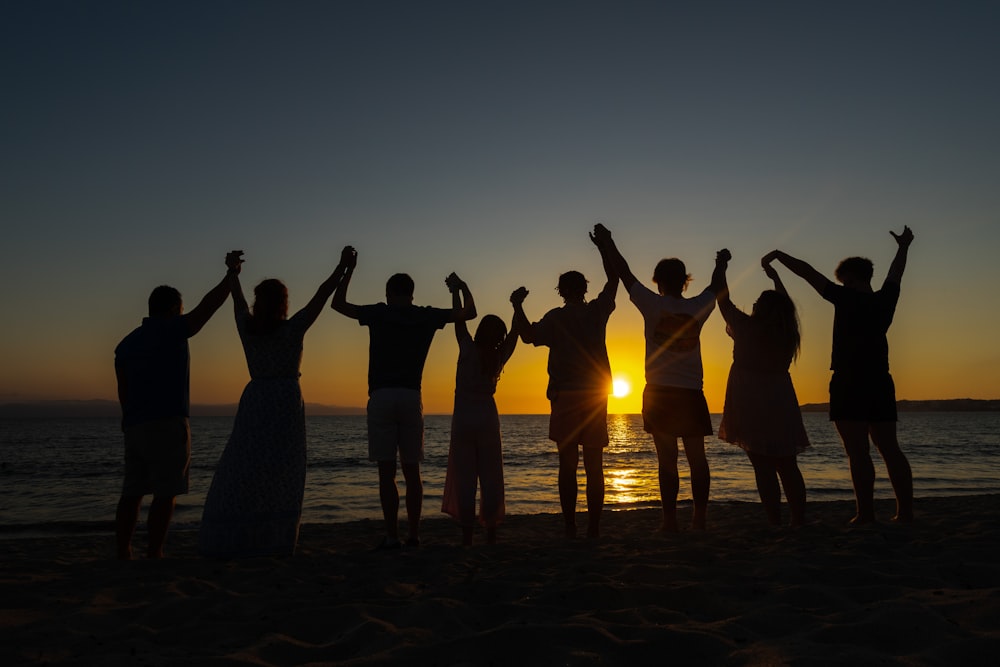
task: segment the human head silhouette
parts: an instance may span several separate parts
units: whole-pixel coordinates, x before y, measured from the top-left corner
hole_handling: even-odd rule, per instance
[[[253,316],[259,320],[272,322],[286,319],[288,306],[288,294],[286,286],[278,279],[264,279],[254,289],[255,300],[252,309]]]
[[[588,282],[582,273],[575,271],[569,271],[560,275],[557,284],[557,290],[560,296],[567,302],[575,302],[582,301],[587,291]]]
[[[658,290],[661,295],[678,295],[684,291],[691,279],[683,262],[676,258],[667,258],[659,261],[654,269],[653,280],[658,286]]]
[[[148,312],[150,317],[168,317],[182,314],[183,308],[183,304],[180,292],[175,288],[166,285],[162,285],[155,288],[151,293],[148,299]]]
[[[413,280],[408,274],[402,273],[398,273],[391,276],[386,283],[386,299],[388,304],[408,304],[412,303],[415,286]]]

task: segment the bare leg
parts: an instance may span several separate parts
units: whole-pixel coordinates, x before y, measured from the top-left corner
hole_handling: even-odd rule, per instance
[[[382,508],[386,534],[389,539],[398,541],[398,524],[399,494],[395,479],[396,475],[396,461],[378,461],[378,467],[380,500]]]
[[[803,477],[797,463],[797,458],[794,456],[774,458],[774,463],[781,481],[790,510],[792,526],[802,526],[805,522],[806,489]]]
[[[836,421],[835,425],[840,435],[849,459],[850,468],[856,501],[856,515],[851,521],[855,523],[872,523],[875,519],[873,498],[875,474],[874,467],[871,457],[868,436],[868,424],[860,421]]]
[[[142,496],[122,496],[119,501],[116,512],[116,524],[117,558],[121,560],[130,560],[132,556],[131,543],[140,513]]]
[[[676,512],[676,505],[679,488],[679,480],[677,464],[678,455],[677,438],[654,433],[653,437],[658,459],[658,475],[661,495],[662,519],[658,532],[678,532],[678,527]]]
[[[702,530],[706,527],[707,510],[710,487],[710,471],[705,452],[703,436],[681,438],[684,444],[685,454],[689,465],[694,509],[692,519],[692,528]]]
[[[175,497],[158,497],[154,496],[150,505],[147,521],[147,526],[149,535],[148,558],[155,559],[163,557],[163,551],[168,529],[173,513],[175,505]]]
[[[599,526],[605,497],[605,481],[603,471],[603,449],[599,447],[583,448],[583,457],[586,476],[586,491],[588,511],[588,525],[587,538],[597,538],[600,534]]]
[[[570,444],[558,443],[559,453],[559,469],[558,482],[560,502],[565,524],[566,537],[573,539],[576,535],[576,523],[575,514],[578,489],[577,484],[577,470],[579,462],[579,452],[576,444]]]
[[[753,466],[759,495],[769,523],[774,526],[781,526],[781,513],[780,509],[781,495],[781,489],[778,481],[778,477],[773,458],[746,452]]]
[[[408,542],[414,545],[419,544],[419,526],[422,512],[423,486],[418,463],[409,464],[403,463],[401,466],[407,488],[405,493],[409,535]]]
[[[875,422],[870,425],[870,435],[886,466],[887,472],[896,497],[897,509],[896,515],[893,520],[903,522],[909,522],[913,520],[913,493],[912,472],[907,458],[900,448],[897,438],[895,422]]]

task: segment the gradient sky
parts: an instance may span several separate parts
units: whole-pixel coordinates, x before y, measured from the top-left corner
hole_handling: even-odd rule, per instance
[[[910,225],[916,235],[889,344],[899,399],[1000,398],[1000,354],[997,350],[1000,229],[1000,4],[988,2],[565,2],[98,2],[4,2],[0,22],[4,100],[0,108],[0,263],[5,319],[0,339],[0,400],[114,398],[113,348],[144,316],[148,292],[161,282],[180,288],[189,309],[223,276],[226,251],[245,250],[244,289],[269,276],[287,282],[293,310],[303,305],[333,268],[345,243],[357,247],[360,259],[349,297],[354,304],[381,301],[387,276],[401,270],[415,277],[417,303],[448,307],[444,277],[454,270],[469,282],[482,312],[510,318],[509,293],[520,284],[530,289],[525,311],[533,320],[560,303],[554,289],[558,273],[577,268],[590,278],[594,295],[603,281],[599,258],[586,233],[597,220],[607,223],[637,276],[647,284],[657,259],[674,255],[686,261],[695,293],[708,283],[716,249],[731,248],[730,282],[736,303],[747,308],[767,285],[758,257],[776,247],[807,260],[829,277],[840,258],[858,253],[873,259],[879,285],[897,246],[887,231]],[[328,309],[307,335],[302,380],[306,401],[348,406],[365,405],[368,330]],[[191,344],[193,402],[236,403],[248,376],[228,302]],[[801,402],[826,401],[832,309],[803,282],[783,271],[802,320],[803,350],[793,374]],[[642,321],[622,289],[607,333],[613,370],[633,383],[632,396],[611,402],[610,411],[638,412],[642,377]],[[545,412],[545,349],[520,346],[501,380],[497,401],[503,413]],[[437,334],[425,372],[424,400],[427,413],[450,413],[457,348],[450,328]],[[706,395],[713,411],[720,411],[732,347],[717,312],[702,333]]]

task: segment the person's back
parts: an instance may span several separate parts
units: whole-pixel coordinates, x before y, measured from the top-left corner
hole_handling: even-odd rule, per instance
[[[875,373],[889,371],[887,332],[892,322],[900,291],[898,283],[888,282],[876,292],[860,290],[831,283],[824,289],[822,296],[835,306],[831,363],[831,370],[838,371]]]
[[[611,367],[606,345],[606,329],[609,318],[615,307],[613,296],[602,292],[597,298],[589,302],[580,301],[567,303],[563,306],[551,310],[534,326],[532,343],[536,346],[549,346],[547,367],[549,378],[547,396],[551,399],[554,393],[563,390],[607,390],[611,383]]]
[[[409,304],[395,304],[379,303],[358,307],[358,320],[360,325],[369,327],[370,345],[369,368],[368,375],[369,393],[381,388],[394,387],[420,390],[423,369],[434,334],[452,320],[452,310]]]
[[[123,425],[129,426],[151,420],[169,417],[187,417],[189,410],[189,329],[181,314],[169,316],[153,316],[144,318],[142,324],[126,336],[115,349],[115,365],[124,381],[123,410]]]

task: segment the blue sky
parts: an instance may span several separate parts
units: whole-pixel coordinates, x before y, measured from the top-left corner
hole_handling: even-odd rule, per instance
[[[399,270],[414,275],[419,303],[447,306],[443,277],[454,269],[470,283],[483,311],[509,316],[508,294],[522,283],[532,291],[525,309],[535,318],[559,303],[553,289],[558,273],[576,267],[599,285],[601,265],[585,234],[597,220],[608,224],[637,275],[646,280],[660,257],[682,257],[700,291],[707,283],[717,248],[732,249],[731,281],[736,302],[748,306],[768,283],[757,267],[759,256],[776,247],[811,262],[828,276],[844,255],[870,255],[880,281],[896,247],[887,231],[909,224],[917,233],[890,342],[900,398],[1000,397],[1000,355],[996,352],[1000,170],[999,5],[979,2],[706,3],[212,2],[208,3],[18,2],[0,8],[5,96],[0,133],[0,211],[6,235],[0,254],[7,325],[0,341],[0,400],[114,397],[111,350],[144,313],[148,291],[161,282],[179,287],[189,307],[221,277],[226,250],[246,250],[245,287],[272,276],[288,283],[293,308],[303,305],[349,243],[359,248],[359,268],[349,296],[357,303],[381,300],[385,277]],[[364,404],[365,330],[330,311],[307,336],[302,383],[308,401],[355,405]],[[194,401],[235,402],[247,377],[228,304],[192,344]],[[803,282],[787,277],[803,324],[803,355],[793,373],[802,401],[825,401],[832,311]],[[544,351],[522,348],[511,362],[497,397],[503,411],[544,411]],[[622,291],[609,333],[613,365],[641,387],[641,323]],[[447,330],[432,349],[424,391],[429,411],[449,411],[456,349]],[[707,397],[718,410],[732,348],[716,313],[704,331]]]

